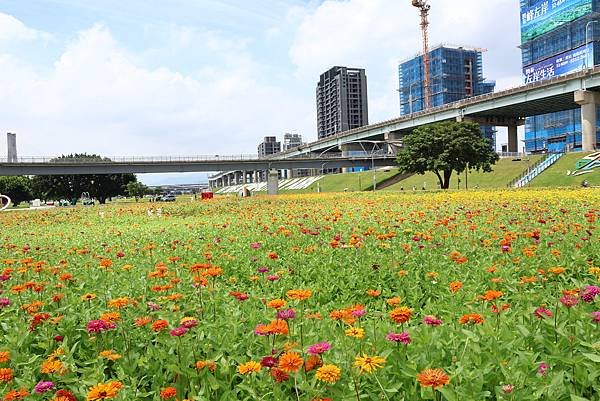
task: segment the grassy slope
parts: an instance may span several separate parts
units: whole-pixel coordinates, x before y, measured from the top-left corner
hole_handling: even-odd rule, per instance
[[[576,161],[586,156],[589,153],[577,152],[565,154],[557,162],[533,180],[530,184],[531,187],[564,186],[580,186],[583,180],[587,180],[592,185],[596,186],[600,185],[600,170],[596,169],[594,172],[574,177],[566,175],[567,170],[575,170]]]
[[[534,164],[542,156],[530,156],[521,161],[514,161],[510,158],[502,158],[494,167],[494,171],[491,173],[473,172],[469,173],[468,180],[468,187],[473,189],[476,185],[480,188],[503,188],[507,186],[509,182],[528,169],[528,158],[530,164]],[[429,190],[438,188],[438,180],[434,173],[427,173],[424,175],[414,175],[400,182],[385,189],[384,191],[398,191],[402,187],[406,190],[412,190],[413,185],[417,189],[421,189],[423,185]],[[454,172],[451,178],[450,189],[456,189],[458,176]],[[465,173],[460,176],[461,181],[460,186],[461,189],[465,187]]]

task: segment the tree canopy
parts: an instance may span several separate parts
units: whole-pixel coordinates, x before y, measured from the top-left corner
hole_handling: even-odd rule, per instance
[[[412,173],[425,174],[425,172],[432,172],[436,174],[442,189],[449,189],[451,173],[455,171],[459,174],[467,169],[488,172],[492,172],[492,167],[500,157],[491,147],[490,141],[484,138],[478,124],[467,122],[443,122],[424,126],[418,128],[403,138],[403,146],[398,154],[396,162],[403,173]]]
[[[133,182],[129,182],[126,186],[126,190],[129,196],[134,197],[136,201],[137,202],[139,198],[141,198],[145,195],[149,193],[149,189],[147,186],[140,182],[136,182],[132,181]]]
[[[68,199],[79,198],[83,192],[88,192],[90,196],[97,199],[101,203],[105,203],[107,198],[118,195],[125,194],[127,184],[130,182],[137,182],[135,174],[88,174],[86,175],[53,175],[35,176],[32,181],[33,190],[36,195],[44,199],[55,198],[66,198]],[[85,154],[73,154],[52,159],[52,161],[62,161],[70,159],[105,161],[111,161],[98,155],[91,155]]]
[[[27,201],[33,198],[30,179],[26,176],[0,176],[0,194],[7,195],[15,206],[24,201]]]

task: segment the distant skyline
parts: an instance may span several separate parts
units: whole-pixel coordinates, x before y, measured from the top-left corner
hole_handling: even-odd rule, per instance
[[[17,132],[19,155],[53,155],[82,152],[110,155],[168,155],[253,154],[263,137],[291,132],[301,134],[306,142],[317,139],[315,89],[320,74],[335,65],[365,68],[368,80],[369,120],[373,123],[399,116],[397,63],[413,56],[421,50],[418,11],[406,0],[348,0],[344,1],[262,0],[251,1],[218,0],[0,0],[0,132]],[[519,9],[515,0],[431,0],[431,45],[446,43],[487,48],[484,58],[484,77],[497,81],[497,90],[521,84]],[[0,142],[0,153],[6,154],[5,139]],[[501,131],[497,143],[506,142]]]

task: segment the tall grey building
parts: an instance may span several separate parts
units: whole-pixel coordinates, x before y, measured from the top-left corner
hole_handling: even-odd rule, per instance
[[[286,133],[284,134],[283,145],[283,151],[289,150],[297,147],[302,145],[303,144],[302,140],[302,136],[300,134]]]
[[[368,124],[367,85],[365,70],[361,69],[336,66],[321,75],[316,90],[318,138],[323,138],[347,130],[360,127]]]
[[[265,156],[270,155],[281,152],[281,142],[278,142],[276,136],[268,136],[264,137],[264,141],[258,145],[258,155],[262,157]]]

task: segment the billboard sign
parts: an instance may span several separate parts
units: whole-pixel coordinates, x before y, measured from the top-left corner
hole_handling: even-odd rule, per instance
[[[593,44],[591,43],[547,59],[527,67],[523,68],[524,83],[527,84],[574,72],[594,65],[593,60]]]
[[[532,6],[521,8],[521,37],[522,43],[529,41],[564,24],[575,20],[587,14],[592,12],[592,0],[543,0]]]

